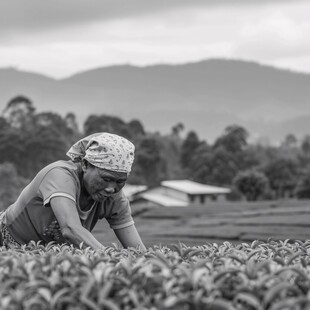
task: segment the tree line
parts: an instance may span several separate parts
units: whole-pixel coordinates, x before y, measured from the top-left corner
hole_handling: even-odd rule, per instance
[[[83,128],[79,129],[74,113],[69,113],[63,117],[53,112],[37,112],[33,102],[27,97],[21,95],[13,98],[8,102],[0,117],[0,209],[4,208],[13,201],[21,190],[37,172],[47,164],[60,159],[68,159],[65,154],[72,144],[83,137],[96,132],[110,132],[121,135],[131,140],[136,145],[136,153],[134,166],[128,180],[129,183],[139,185],[143,184],[152,187],[159,185],[162,180],[173,179],[188,179],[206,184],[231,187],[232,192],[229,198],[233,200],[245,198],[249,200],[289,198],[291,197],[310,198],[310,135],[306,135],[300,144],[293,135],[288,134],[280,146],[268,146],[248,143],[249,134],[246,129],[238,125],[229,125],[212,144],[199,138],[198,134],[191,130],[183,137],[184,125],[180,123],[173,126],[169,134],[163,135],[158,132],[147,132],[141,122],[137,119],[126,122],[118,117],[107,115],[89,115],[83,124]]]

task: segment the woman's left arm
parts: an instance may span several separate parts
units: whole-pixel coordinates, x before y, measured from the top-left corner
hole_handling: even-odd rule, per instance
[[[125,248],[131,247],[135,247],[139,246],[142,251],[146,251],[146,248],[142,241],[140,236],[135,226],[136,225],[132,225],[127,227],[119,229],[114,229],[114,231],[118,239]]]

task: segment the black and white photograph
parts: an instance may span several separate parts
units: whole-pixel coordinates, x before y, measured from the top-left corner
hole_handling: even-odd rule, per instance
[[[153,0],[0,0],[0,310],[310,310],[310,2],[305,0]]]

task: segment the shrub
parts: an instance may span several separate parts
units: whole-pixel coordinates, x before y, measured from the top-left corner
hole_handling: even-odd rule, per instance
[[[267,191],[269,187],[269,183],[267,178],[264,173],[254,170],[248,170],[240,172],[236,175],[236,176],[233,181],[233,183],[240,192],[250,201],[254,201],[258,199],[264,195]]]

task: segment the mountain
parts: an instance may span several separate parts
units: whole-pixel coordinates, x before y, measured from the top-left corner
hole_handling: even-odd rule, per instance
[[[64,79],[57,80],[38,74],[23,72],[8,68],[0,70],[0,99],[4,107],[12,97],[21,94],[31,98],[38,111],[53,111],[63,115],[68,112],[74,112],[81,124],[90,114],[106,114],[118,116],[124,120],[139,119],[148,131],[170,132],[172,126],[180,122],[184,124],[186,131],[195,130],[201,138],[211,142],[222,133],[226,125],[239,124],[246,128],[253,139],[263,136],[273,141],[283,140],[286,134],[293,133],[299,138],[310,132],[310,86],[310,75],[261,65],[251,62],[233,60],[214,59],[180,65],[156,65],[144,67],[136,67],[128,65],[105,67],[79,73]]]

